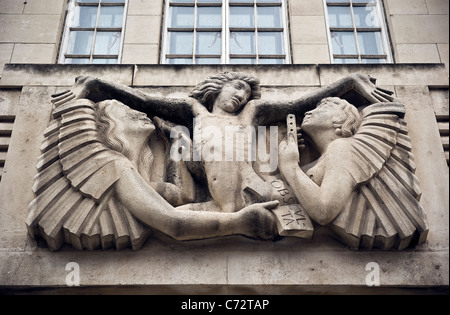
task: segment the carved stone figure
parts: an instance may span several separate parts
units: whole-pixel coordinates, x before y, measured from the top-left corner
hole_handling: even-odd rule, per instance
[[[37,197],[31,204],[27,223],[31,236],[44,238],[51,249],[58,249],[66,242],[79,249],[140,247],[153,228],[179,240],[199,239],[239,234],[254,238],[273,239],[278,235],[287,236],[312,237],[313,228],[310,219],[317,224],[330,226],[342,241],[353,248],[404,248],[424,241],[428,230],[424,220],[425,214],[417,200],[420,196],[406,125],[403,120],[404,107],[393,98],[391,92],[376,87],[374,78],[357,73],[296,100],[272,102],[261,99],[259,80],[248,74],[229,72],[212,76],[197,85],[187,98],[167,98],[148,95],[129,87],[91,77],[79,77],[71,90],[55,95],[53,119],[46,132],[34,188]],[[295,125],[295,118],[304,120],[301,124],[305,137],[295,135],[296,126],[288,126],[288,137],[280,143],[280,149],[276,156],[279,172],[251,158],[256,140],[255,131],[261,132],[272,126],[285,125],[287,115],[291,117],[290,124]],[[234,151],[245,159],[228,159],[214,144],[228,142],[230,138],[241,136],[248,143]],[[194,137],[212,126],[216,132],[210,149],[208,139]],[[174,146],[185,159],[176,161],[171,154]],[[346,98],[359,104],[352,105],[339,97]],[[308,161],[315,156],[319,157],[317,161]],[[275,146],[278,150],[278,137]]]

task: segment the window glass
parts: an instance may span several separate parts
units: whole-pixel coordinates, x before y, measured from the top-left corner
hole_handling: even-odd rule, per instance
[[[268,6],[267,7],[263,6],[264,7],[257,7],[258,17],[258,27],[267,28],[278,28],[282,27],[281,12],[281,8],[278,6],[274,7]]]
[[[190,58],[168,58],[168,63],[171,64],[192,64],[192,59]]]
[[[99,27],[103,27],[118,28],[122,27],[123,15],[123,7],[121,6],[102,6],[100,12],[99,23]]]
[[[256,59],[252,58],[231,58],[230,62],[232,63],[230,64],[256,64]]]
[[[92,31],[74,31],[70,33],[69,39],[69,43],[67,51],[70,54],[85,54],[89,55],[90,54],[93,41],[94,32]]]
[[[193,27],[194,25],[194,7],[173,6],[175,7],[171,7],[171,27],[178,28],[189,27]]]
[[[252,7],[230,7],[230,27],[233,28],[252,28],[255,26],[254,23],[254,8]]]
[[[170,32],[169,35],[170,48],[169,53],[172,54],[192,54],[193,50],[192,41],[193,43],[193,32]]]
[[[374,6],[368,6],[364,7],[354,7],[353,10],[354,10],[355,22],[356,27],[364,28],[368,28],[379,27],[378,19],[377,19],[375,10],[376,10]]]
[[[381,33],[379,32],[359,32],[358,35],[358,40],[361,52],[361,54],[372,55],[379,55],[384,54],[381,38]]]
[[[94,54],[99,55],[117,55],[118,53],[121,33],[119,32],[98,32],[96,37]]]
[[[221,12],[222,8],[220,7],[200,7],[196,10],[198,10],[197,15],[197,27],[204,28],[221,28],[222,24]]]
[[[196,64],[220,64],[221,61],[220,58],[196,58]]]
[[[357,54],[356,46],[355,37],[353,32],[332,32],[331,35],[332,40],[333,52],[335,54]]]
[[[197,35],[197,40],[196,44],[197,50],[197,54],[215,54],[220,55],[221,53],[221,34],[216,32],[198,32]]]
[[[233,54],[255,54],[255,33],[251,32],[231,32],[230,37],[230,53]]]
[[[260,58],[259,60],[259,64],[283,64],[285,63],[284,59],[265,58]]]
[[[259,54],[263,54],[276,55],[284,54],[282,42],[283,42],[283,33],[281,32],[260,32],[258,36],[258,44]]]
[[[98,7],[96,6],[77,6],[75,9],[73,27],[85,27],[83,28],[90,27],[95,27]]]
[[[328,9],[329,21],[330,27],[351,27],[353,26],[351,14],[351,8],[348,6],[330,6]]]
[[[243,63],[247,64],[268,63],[289,63],[289,47],[285,28],[288,24],[283,20],[286,15],[286,0],[167,0],[165,4],[166,30],[163,38],[161,63],[192,63],[196,64],[229,63]]]

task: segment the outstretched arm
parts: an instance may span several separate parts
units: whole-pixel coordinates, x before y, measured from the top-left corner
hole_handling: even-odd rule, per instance
[[[178,124],[184,125],[192,120],[193,116],[193,106],[194,100],[189,98],[171,98],[151,96],[140,91],[122,84],[118,84],[89,76],[76,77],[75,83],[70,90],[53,95],[52,102],[57,106],[73,99],[82,98],[86,98],[94,102],[97,102],[109,99],[115,99],[125,104],[134,109],[147,113],[150,117],[157,116],[171,121]]]
[[[350,91],[354,91],[370,103],[387,102],[395,101],[395,98],[392,96],[393,92],[380,88],[375,85],[377,79],[360,73],[354,73],[332,84],[318,89],[295,100],[289,101],[260,101],[255,104],[255,117],[258,123],[262,125],[283,120],[289,114],[294,114],[300,116],[306,112],[313,109],[323,98],[330,97],[341,97]]]
[[[116,195],[133,215],[147,225],[164,233],[178,240],[189,240],[210,238],[231,235],[239,234],[254,238],[265,239],[273,239],[275,231],[275,220],[273,215],[269,210],[277,206],[279,202],[273,201],[254,205],[246,210],[233,213],[226,213],[178,210],[173,207],[150,186],[144,180],[134,169],[125,164],[119,164],[117,168],[121,175],[119,180],[115,184]]]

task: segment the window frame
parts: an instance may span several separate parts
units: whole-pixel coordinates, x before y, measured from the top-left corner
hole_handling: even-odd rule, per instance
[[[211,64],[239,64],[237,63],[232,63],[232,58],[254,59],[256,63],[244,63],[247,64],[262,64],[259,59],[280,59],[285,64],[291,64],[291,55],[289,37],[289,26],[287,6],[287,0],[274,1],[265,3],[258,3],[255,0],[250,3],[244,1],[240,2],[230,2],[230,0],[223,0],[220,2],[199,2],[196,0],[190,3],[177,3],[170,0],[165,1],[163,26],[160,63],[163,64],[171,64],[168,59],[177,58],[181,58],[190,59],[190,63],[180,63],[183,64],[202,64],[197,62],[197,58],[220,58],[220,63],[208,63]],[[210,31],[221,33],[221,51],[220,55],[207,55],[197,54],[196,45],[198,33]],[[266,54],[260,54],[258,44],[259,33],[274,31],[280,32],[284,50],[283,54],[276,54],[272,55]],[[251,54],[231,54],[231,35],[234,29],[235,32],[248,32],[254,34],[255,53]],[[192,54],[171,54],[168,50],[170,47],[170,32],[177,32],[192,32],[193,38]],[[230,7],[252,7],[254,14],[254,27],[250,28],[230,28]],[[198,7],[221,7],[221,27],[212,29],[197,27],[198,11]],[[258,7],[269,7],[274,6],[280,7],[280,13],[281,27],[277,28],[272,28],[258,27],[257,20],[257,13]],[[171,7],[194,7],[194,22],[193,27],[179,28],[174,28],[170,26],[171,20]]]
[[[67,12],[59,54],[58,63],[63,64],[78,64],[74,63],[66,62],[66,59],[86,59],[90,61],[81,64],[96,64],[93,60],[100,59],[106,59],[117,60],[116,65],[121,63],[125,31],[125,25],[127,16],[128,0],[126,0],[122,3],[107,2],[108,0],[89,1],[77,3],[78,0],[70,0],[67,6]],[[67,53],[70,44],[69,42],[71,33],[76,31],[91,31],[94,33],[92,40],[89,54],[71,54]],[[103,32],[120,32],[119,45],[117,54],[95,54],[95,51],[97,34]],[[123,8],[121,27],[103,27],[99,26],[101,7],[107,7],[109,6],[122,6]],[[72,25],[77,7],[85,7],[97,7],[97,14],[94,27],[77,27]],[[109,64],[107,63],[97,63],[100,64]]]
[[[327,31],[327,37],[329,49],[329,55],[331,64],[340,64],[335,61],[335,59],[355,59],[356,62],[349,64],[364,64],[361,59],[372,59],[382,61],[381,63],[393,63],[393,57],[388,32],[383,2],[380,0],[373,0],[372,4],[368,3],[358,2],[358,0],[343,0],[339,2],[328,2],[328,0],[323,0],[325,19]],[[332,32],[341,32],[352,32],[355,40],[356,54],[334,54],[332,40],[333,42]],[[362,54],[360,44],[358,38],[358,34],[363,32],[372,33],[380,32],[381,43],[384,53],[382,54]],[[365,7],[367,6],[371,6],[375,7],[379,26],[373,27],[357,27],[355,23],[355,15],[353,9],[355,7]],[[330,18],[328,10],[329,6],[336,7],[350,7],[350,11],[352,23],[352,27],[330,27]]]

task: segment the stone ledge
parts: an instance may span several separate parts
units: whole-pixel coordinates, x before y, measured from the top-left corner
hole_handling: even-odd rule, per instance
[[[133,65],[67,65],[59,64],[55,65],[45,64],[5,64],[0,82],[0,87],[36,85],[71,86],[78,75],[90,75],[114,82],[137,87],[154,86],[194,86],[208,76],[224,71],[236,71],[245,72],[256,75],[261,81],[261,85],[266,87],[275,86],[289,86],[318,87],[332,83],[348,74],[359,71],[370,74],[378,79],[377,85],[393,85],[414,86],[425,85],[439,87],[448,87],[448,75],[444,64],[394,64],[374,65],[370,64],[338,65],[323,64],[317,65],[259,65],[255,66],[239,65]],[[160,75],[163,70],[165,76]]]

